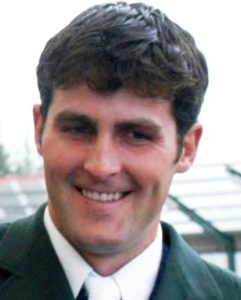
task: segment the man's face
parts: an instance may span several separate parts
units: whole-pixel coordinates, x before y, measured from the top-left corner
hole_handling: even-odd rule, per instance
[[[169,103],[164,100],[164,96],[157,100],[140,97],[127,90],[121,90],[109,96],[103,96],[91,90],[86,85],[79,85],[66,90],[56,89],[44,126],[38,105],[34,109],[37,150],[43,155],[50,213],[55,224],[60,231],[75,247],[85,258],[92,254],[125,255],[131,258],[143,250],[155,237],[161,210],[168,193],[169,187],[175,172],[185,171],[193,160],[201,130],[198,126],[189,133],[184,141],[183,153],[179,161],[175,163],[176,156],[178,151],[175,121],[170,112]]]

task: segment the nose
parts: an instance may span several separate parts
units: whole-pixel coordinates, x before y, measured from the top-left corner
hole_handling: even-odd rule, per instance
[[[88,149],[83,166],[84,170],[88,172],[92,176],[100,180],[104,180],[119,173],[121,170],[121,163],[118,151],[117,146],[109,137],[100,137],[94,141],[96,142],[91,143],[90,147]]]

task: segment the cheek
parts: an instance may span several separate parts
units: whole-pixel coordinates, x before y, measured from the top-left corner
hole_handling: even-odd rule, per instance
[[[146,204],[153,209],[161,208],[166,199],[168,195],[170,185],[172,181],[173,176],[175,172],[175,166],[173,163],[172,156],[152,155],[145,155],[135,163],[137,160],[132,159],[132,176],[136,181],[140,188],[141,194],[142,192],[143,199],[147,199],[152,202]]]
[[[83,153],[84,153],[83,149],[77,149],[72,145],[68,143],[68,145],[64,142],[57,139],[52,138],[50,139],[46,139],[43,144],[42,148],[42,152],[44,161],[45,168],[47,172],[51,170],[60,174],[70,172],[81,164],[83,160]]]
[[[168,180],[169,175],[168,174],[172,172],[173,166],[173,162],[165,156],[159,155],[153,155],[153,153],[144,153],[141,155],[135,155],[129,159],[129,169],[132,173],[135,178],[143,185],[154,185],[158,186],[161,181]]]

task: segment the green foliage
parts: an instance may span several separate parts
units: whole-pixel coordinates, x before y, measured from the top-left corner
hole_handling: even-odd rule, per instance
[[[3,145],[0,144],[0,177],[11,176],[26,176],[30,175],[43,174],[43,169],[42,162],[31,150],[27,143],[24,146],[21,153],[8,153]]]
[[[3,177],[7,175],[11,174],[10,166],[9,165],[8,160],[9,156],[6,152],[3,146],[1,144],[0,146],[0,177]]]

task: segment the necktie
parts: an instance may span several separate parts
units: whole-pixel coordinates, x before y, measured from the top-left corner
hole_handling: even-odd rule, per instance
[[[85,287],[83,286],[80,291],[76,299],[77,300],[88,300],[87,293]]]
[[[119,288],[115,282],[112,277],[103,277],[94,272],[91,272],[88,276],[85,282],[85,286],[88,294],[88,300],[120,300],[121,296]]]

